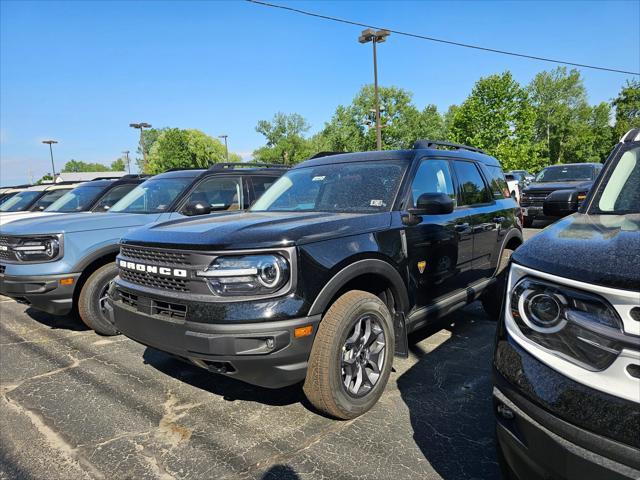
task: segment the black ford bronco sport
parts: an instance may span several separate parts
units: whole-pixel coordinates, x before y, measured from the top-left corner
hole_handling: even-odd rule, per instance
[[[509,270],[504,310],[499,323],[494,358],[494,381],[493,398],[496,414],[499,455],[506,479],[640,479],[640,128],[627,133],[614,149],[586,199],[581,203],[567,190],[564,209],[572,207],[576,213],[559,221],[531,239],[513,255]]]
[[[406,354],[408,333],[484,295],[484,306],[497,317],[499,307],[491,288],[505,256],[523,242],[517,206],[509,194],[499,162],[473,147],[421,140],[410,150],[328,155],[303,162],[280,177],[247,212],[167,222],[132,231],[124,236],[117,262],[120,273],[111,287],[109,307],[117,329],[132,339],[183,358],[206,369],[271,389],[303,381],[306,396],[319,410],[341,419],[353,418],[367,411],[378,400],[389,378],[394,353]]]

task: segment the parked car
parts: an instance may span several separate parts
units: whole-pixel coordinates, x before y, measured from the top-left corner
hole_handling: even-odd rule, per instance
[[[33,210],[12,212],[5,212],[0,217],[0,225],[17,220],[35,217],[42,218],[46,216],[65,213],[75,213],[84,211],[105,212],[132,189],[145,180],[146,176],[134,175],[129,175],[115,179],[102,179],[85,182],[73,189],[69,190],[43,210],[39,208]]]
[[[17,186],[12,186],[0,188],[0,204],[5,200],[31,186],[32,185],[15,185]]]
[[[500,457],[506,478],[531,479],[603,479],[640,478],[640,128],[627,133],[613,151],[589,194],[576,213],[547,228],[514,253],[510,267],[502,319],[499,323],[494,358],[494,400]]]
[[[0,204],[0,219],[15,212],[42,211],[67,192],[81,184],[77,183],[59,183],[57,184],[47,184],[31,186],[3,200]]]
[[[520,203],[520,182],[518,178],[513,174],[509,173],[505,173],[505,178],[508,188],[511,197],[518,203]]]
[[[85,324],[102,334],[117,333],[103,312],[107,285],[118,273],[114,263],[120,237],[132,228],[152,222],[210,213],[245,209],[272,183],[285,171],[281,166],[273,168],[253,164],[217,164],[209,169],[176,170],[157,175],[136,186],[105,213],[98,215],[92,212],[63,214],[45,218],[19,220],[3,226],[0,238],[0,294],[12,297],[53,314],[63,315],[75,310]]]
[[[496,278],[510,252],[523,242],[517,206],[506,190],[504,175],[497,160],[470,146],[419,140],[413,150],[338,154],[308,160],[288,171],[245,213],[174,221],[148,226],[125,234],[117,261],[119,273],[110,290],[108,306],[118,330],[136,341],[173,354],[206,369],[264,387],[277,388],[303,381],[306,396],[318,410],[340,419],[354,418],[370,409],[381,396],[390,374],[394,353],[407,354],[407,332],[416,330],[482,296],[486,310],[497,316]]]
[[[557,220],[557,217],[545,217],[543,210],[543,205],[546,198],[553,192],[560,190],[575,190],[579,196],[582,202],[602,168],[602,164],[594,163],[574,163],[576,164],[556,165],[545,168],[537,175],[534,181],[521,191],[520,204],[522,208],[523,224],[527,228],[532,226],[535,220]]]
[[[530,173],[526,170],[513,170],[509,172],[507,172],[516,175],[522,186],[525,186],[525,184],[528,184],[535,180],[535,176]]]

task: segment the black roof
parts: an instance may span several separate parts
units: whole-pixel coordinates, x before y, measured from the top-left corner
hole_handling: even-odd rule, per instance
[[[193,169],[191,168],[170,170],[160,174],[155,175],[153,178],[196,178],[204,174],[223,175],[253,175],[272,174],[289,168],[283,165],[259,167],[244,167],[243,164],[218,164],[220,167],[205,169]],[[241,168],[232,168],[235,166],[243,167]],[[261,165],[259,164],[246,164],[249,165]]]
[[[446,142],[434,142],[427,140],[416,142],[416,148],[404,150],[391,150],[333,154],[325,154],[319,158],[314,157],[299,164],[295,168],[301,168],[332,164],[358,162],[365,162],[381,160],[393,160],[410,161],[417,157],[431,156],[435,157],[456,158],[467,159],[480,162],[486,165],[500,167],[498,160],[472,147],[460,146]],[[440,146],[451,147],[456,148],[453,150],[436,148]]]

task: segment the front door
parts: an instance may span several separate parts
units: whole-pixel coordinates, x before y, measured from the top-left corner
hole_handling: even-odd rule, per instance
[[[471,221],[466,210],[455,208],[451,214],[441,215],[422,215],[418,224],[406,227],[406,236],[410,287],[409,292],[415,292],[415,304],[417,308],[432,304],[438,298],[462,287],[464,272],[472,267],[472,246],[473,246]],[[415,203],[419,196],[425,193],[446,193],[456,202],[456,192],[452,178],[449,161],[443,159],[423,158],[420,163],[412,184],[409,208],[415,207]]]

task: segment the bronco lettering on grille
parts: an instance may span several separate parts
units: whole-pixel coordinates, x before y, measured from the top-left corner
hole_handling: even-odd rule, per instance
[[[175,269],[167,267],[162,267],[151,265],[141,264],[124,260],[120,260],[119,263],[120,268],[153,274],[164,276],[170,276],[183,278],[187,278],[187,270],[183,269]]]

